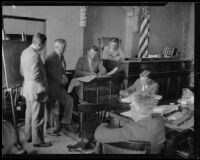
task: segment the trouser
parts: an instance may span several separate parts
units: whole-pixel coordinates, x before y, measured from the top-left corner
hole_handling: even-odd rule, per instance
[[[32,101],[34,102],[28,101],[26,101],[26,105],[25,122],[25,131],[27,138],[27,140],[31,140],[32,139],[33,144],[37,144],[44,143],[43,131],[44,119],[44,110],[45,104],[44,102]]]
[[[59,112],[60,108],[59,104],[56,103],[56,102],[60,101],[59,102],[64,106],[64,111],[62,121],[62,123],[69,124],[71,123],[72,116],[73,102],[73,98],[64,90],[61,91],[61,92],[56,95],[50,96],[50,99],[49,104],[47,108],[47,118],[46,118],[48,122],[49,122],[51,126],[54,126],[56,130],[59,129]],[[55,106],[55,102],[56,104]]]
[[[81,83],[80,85],[75,87],[75,91],[79,99],[79,100],[83,100],[83,84]]]

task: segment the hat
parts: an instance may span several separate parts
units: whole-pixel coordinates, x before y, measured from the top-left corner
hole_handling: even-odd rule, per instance
[[[149,70],[145,70],[141,72],[140,76],[143,77],[148,77],[151,73]]]

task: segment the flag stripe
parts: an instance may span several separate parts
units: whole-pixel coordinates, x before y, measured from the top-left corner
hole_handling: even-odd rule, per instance
[[[148,56],[148,48],[150,33],[150,17],[148,13],[147,12],[147,8],[145,8],[144,13],[143,11],[144,16],[141,23],[140,28],[140,32],[139,47],[138,57],[144,57]]]
[[[141,58],[141,53],[143,53],[143,52],[147,46],[148,42],[148,40],[146,39],[144,44],[140,50],[139,55]]]

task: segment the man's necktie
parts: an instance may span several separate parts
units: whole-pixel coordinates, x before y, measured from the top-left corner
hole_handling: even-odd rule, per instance
[[[89,66],[90,72],[94,72],[94,70],[92,60],[89,60]]]
[[[66,62],[63,55],[61,55],[60,58],[63,71],[65,72],[66,68]]]

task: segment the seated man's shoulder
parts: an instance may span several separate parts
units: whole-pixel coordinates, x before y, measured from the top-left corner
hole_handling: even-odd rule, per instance
[[[80,58],[79,56],[78,62],[81,61],[85,61],[83,60],[87,57],[85,56],[81,56]]]
[[[159,84],[155,81],[152,79],[150,80],[150,84],[155,86],[159,86]]]
[[[109,49],[109,45],[105,45],[107,46],[104,46],[104,51],[105,51]]]

